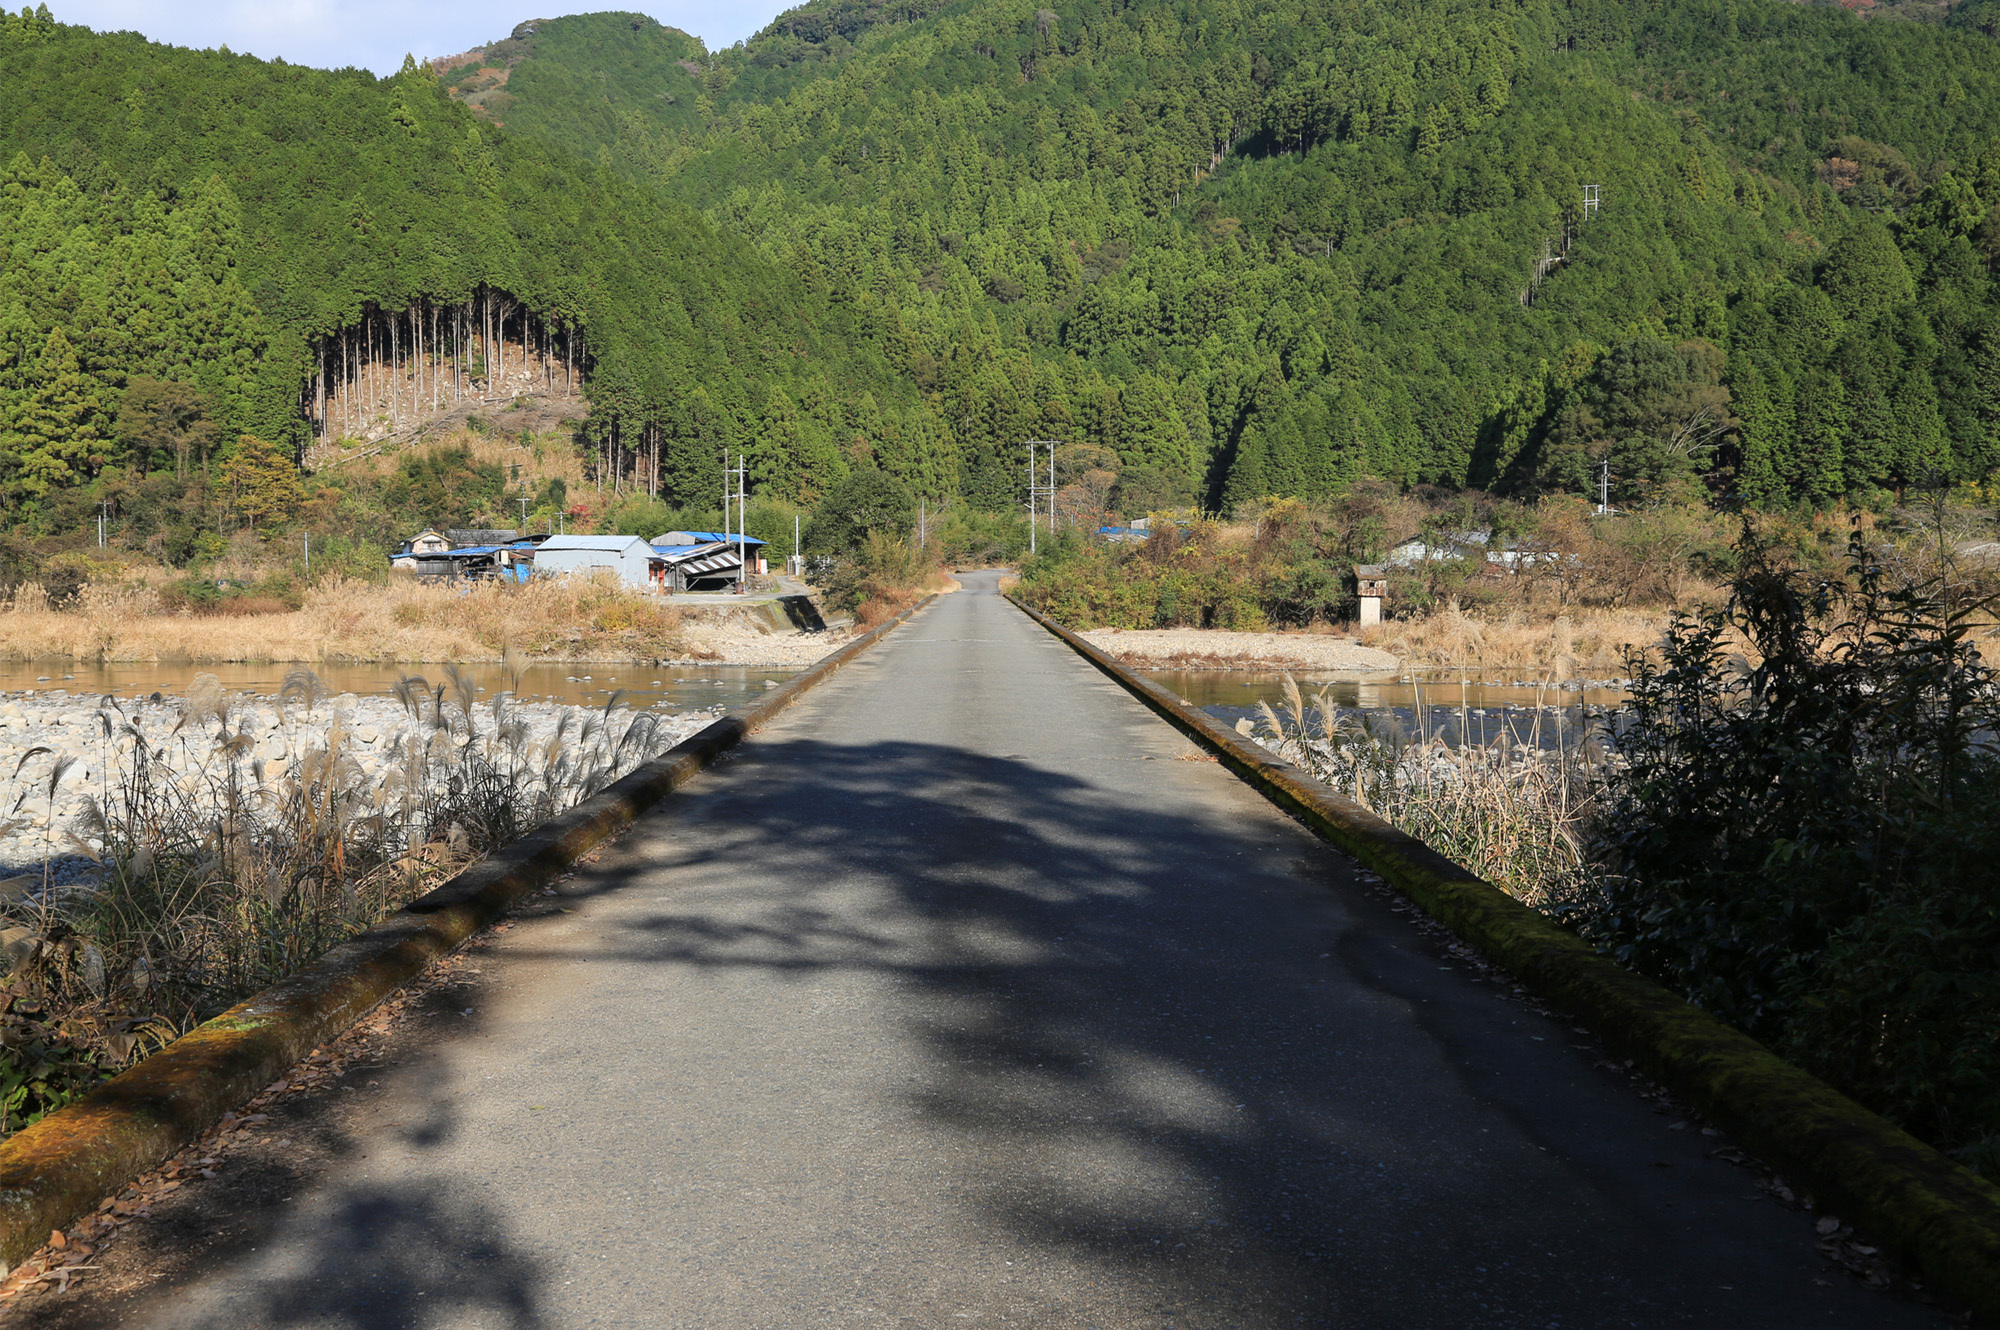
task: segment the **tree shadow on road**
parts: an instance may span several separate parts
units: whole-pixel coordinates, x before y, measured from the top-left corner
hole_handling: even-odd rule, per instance
[[[1346,947],[1340,910],[1314,879],[1348,872],[1340,856],[1269,815],[1245,819],[1174,796],[1153,810],[1113,797],[1086,776],[914,742],[847,747],[797,740],[761,743],[684,829],[669,814],[581,885],[615,889],[637,870],[680,884],[671,908],[632,921],[593,955],[674,967],[768,970],[800,978],[854,971],[891,980],[900,1037],[914,1047],[925,1074],[900,1097],[958,1161],[958,1187],[994,1225],[1157,1293],[1161,1303],[1213,1324],[1319,1324],[1337,1308],[1415,1311],[1434,1301],[1371,1286],[1368,1271],[1393,1268],[1419,1213],[1449,1259],[1508,1261],[1517,1255],[1482,1215],[1458,1224],[1435,1216],[1466,1211],[1468,1195],[1504,1196],[1527,1179],[1497,1178],[1469,1144],[1441,1139],[1422,1105],[1386,1103],[1384,1077],[1398,1064],[1394,1096],[1454,1098],[1462,1090],[1444,1064],[1403,1057],[1350,1036],[1403,1004],[1373,987],[1329,984]]]
[[[646,890],[660,906],[606,910],[566,941],[527,925],[503,949],[510,963],[648,967],[669,995],[680,978],[774,977],[799,991],[857,994],[882,1043],[842,1055],[916,1072],[874,1083],[880,1118],[943,1168],[939,1222],[1060,1257],[1070,1284],[1009,1308],[1014,1320],[1091,1324],[1146,1312],[1149,1326],[1565,1326],[1920,1325],[1889,1303],[1835,1314],[1770,1276],[1768,1242],[1735,1218],[1671,1225],[1562,1159],[1563,1136],[1593,1124],[1565,1108],[1577,1060],[1518,1031],[1504,1056],[1483,1046],[1485,1025],[1447,1031],[1432,951],[1366,894],[1325,889],[1351,872],[1343,858],[1236,790],[1191,797],[1214,768],[1053,769],[935,744],[769,738],[749,746],[716,778],[660,808],[564,890],[572,898]],[[447,1200],[464,1180],[441,1174],[392,1187],[329,1185],[331,1222],[307,1237],[304,1265],[252,1280],[248,1324],[366,1329],[464,1324],[531,1330],[558,1317],[540,1263],[505,1213]],[[860,1238],[858,1210],[788,1235],[788,1242],[879,1242],[896,1262],[895,1214]],[[441,1099],[404,1142],[425,1152],[450,1142],[456,1123]],[[577,1059],[631,1057],[624,1030],[578,1034]],[[740,1118],[705,1124],[705,1144],[756,1155]],[[727,1011],[692,1013],[720,1046],[740,1038]],[[1480,1080],[1479,1061],[1514,1059],[1504,1081],[1554,1077],[1541,1088]],[[953,1272],[895,1270],[896,1279],[947,1286]],[[794,1077],[802,1115],[819,1089],[803,1065]],[[835,1298],[833,1288],[801,1283],[801,1299]],[[679,1126],[664,1094],[657,1134]],[[806,1123],[834,1140],[854,1123]],[[1109,753],[1103,764],[1150,761],[1146,753]],[[743,1094],[789,1093],[750,1077]]]
[[[1708,1326],[1933,1324],[1930,1314],[1815,1282],[1810,1242],[1742,1204],[1743,1183],[1695,1142],[1676,1156],[1641,1105],[1562,1045],[1562,1028],[1490,998],[1475,978],[1442,979],[1437,951],[1367,892],[1327,890],[1352,878],[1352,863],[1233,785],[1189,792],[1219,771],[1152,766],[1158,799],[1133,794],[1149,782],[918,743],[835,744],[795,738],[755,744],[727,785],[650,823],[580,887],[616,889],[638,873],[674,886],[671,908],[623,920],[591,954],[681,969],[769,971],[808,981],[849,973],[887,980],[894,994],[879,1000],[924,1072],[883,1107],[912,1113],[954,1166],[954,1191],[990,1227],[1145,1293],[1166,1324],[1540,1327],[1581,1323]],[[1138,752],[1102,754],[1105,765],[1156,760]]]

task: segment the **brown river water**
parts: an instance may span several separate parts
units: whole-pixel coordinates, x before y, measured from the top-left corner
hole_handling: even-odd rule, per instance
[[[1396,674],[1295,676],[1309,710],[1322,690],[1336,713],[1394,721],[1407,735],[1436,735],[1455,745],[1466,735],[1478,745],[1502,738],[1548,748],[1573,739],[1594,725],[1615,729],[1627,696],[1622,687],[1590,687],[1571,691],[1508,681],[1453,675],[1404,683]],[[1243,717],[1257,723],[1259,701],[1278,707],[1285,703],[1284,674],[1276,671],[1179,670],[1149,672],[1151,677],[1189,702],[1231,725]]]

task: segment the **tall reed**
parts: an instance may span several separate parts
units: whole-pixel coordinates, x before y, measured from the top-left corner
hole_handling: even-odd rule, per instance
[[[1490,743],[1470,743],[1470,716],[1461,693],[1457,714],[1461,743],[1449,743],[1419,694],[1414,737],[1393,719],[1343,716],[1324,689],[1307,701],[1292,676],[1285,675],[1283,703],[1259,702],[1260,723],[1240,722],[1238,728],[1341,793],[1535,908],[1556,913],[1583,900],[1591,877],[1584,837],[1602,782],[1607,757],[1599,733],[1591,726],[1550,721],[1553,733],[1544,733],[1541,707],[1524,736],[1506,728]]]
[[[0,946],[8,968],[0,1024],[0,1133],[23,1124],[139,1054],[160,1045],[368,927],[467,863],[600,790],[672,742],[654,714],[629,712],[618,692],[599,710],[566,709],[539,741],[507,691],[480,705],[472,676],[448,664],[439,683],[406,675],[394,690],[409,722],[384,762],[364,761],[348,712],[324,716],[329,691],[309,668],[292,670],[279,697],[281,710],[325,728],[277,775],[254,757],[248,718],[210,675],[198,677],[176,719],[148,719],[107,696],[96,713],[105,795],[91,800],[64,850],[96,862],[84,882],[56,882],[49,865],[0,892]],[[516,687],[523,661],[508,661]]]

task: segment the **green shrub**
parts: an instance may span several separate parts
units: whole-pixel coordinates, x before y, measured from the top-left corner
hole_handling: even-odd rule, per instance
[[[1949,566],[1926,576],[1891,576],[1856,536],[1850,547],[1850,578],[1833,581],[1786,566],[1746,533],[1726,608],[1673,620],[1658,661],[1631,660],[1636,723],[1619,736],[1624,763],[1608,790],[1595,850],[1606,871],[1575,922],[1614,957],[1662,980],[1922,1136],[1990,1162],[2000,1131],[2000,764],[1988,737],[2000,720],[2000,686],[1976,653],[1974,629],[1990,612]],[[1750,662],[1727,647],[1732,632],[1748,640]]]

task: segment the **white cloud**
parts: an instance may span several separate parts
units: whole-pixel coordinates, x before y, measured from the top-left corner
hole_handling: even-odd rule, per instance
[[[385,75],[398,69],[406,52],[421,59],[457,53],[507,35],[516,23],[555,12],[521,12],[510,17],[490,6],[465,0],[157,0],[52,0],[49,7],[58,20],[104,31],[135,30],[156,41],[196,48],[226,47],[237,52],[325,68],[360,66]],[[789,5],[773,0],[679,0],[631,5],[622,3],[697,36],[713,49],[727,46],[754,33]]]

